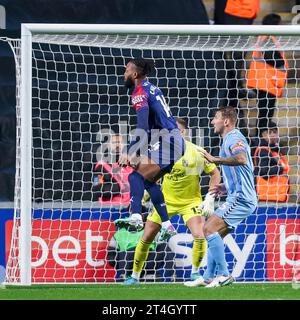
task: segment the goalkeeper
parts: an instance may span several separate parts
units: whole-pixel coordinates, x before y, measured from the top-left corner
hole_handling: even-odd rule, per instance
[[[194,239],[192,251],[192,268],[191,279],[195,280],[200,276],[199,272],[199,268],[206,251],[206,241],[202,230],[205,221],[205,217],[213,213],[214,209],[214,198],[209,192],[202,203],[202,199],[200,185],[200,175],[204,172],[210,175],[209,190],[220,183],[220,173],[215,164],[209,164],[200,153],[201,148],[186,140],[186,149],[184,155],[175,164],[171,172],[165,175],[162,185],[162,189],[165,199],[168,214],[170,218],[177,214],[181,214],[186,225],[189,229]],[[133,270],[132,275],[125,280],[124,284],[129,285],[138,283],[141,272],[149,253],[149,249],[150,245],[160,230],[161,226],[161,219],[155,208],[152,213],[148,216],[143,234],[135,250]],[[186,132],[186,124],[184,120],[180,119],[176,119],[178,127],[185,138]]]

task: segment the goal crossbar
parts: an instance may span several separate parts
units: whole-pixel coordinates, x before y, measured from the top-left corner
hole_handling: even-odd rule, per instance
[[[280,26],[258,25],[253,25],[249,26],[243,25],[238,26],[236,25],[167,25],[127,24],[22,24],[22,35],[37,34],[35,33],[46,34],[64,34],[68,33],[85,34],[154,34],[199,35],[279,35],[284,35],[288,36],[295,35],[299,35],[299,26],[297,25]]]

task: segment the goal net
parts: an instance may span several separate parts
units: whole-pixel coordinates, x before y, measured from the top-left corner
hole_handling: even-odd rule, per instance
[[[6,282],[20,284],[40,283],[119,282],[129,275],[132,267],[134,246],[140,234],[131,230],[117,230],[113,220],[129,216],[128,170],[116,166],[120,146],[128,143],[136,120],[130,99],[130,92],[124,86],[124,67],[130,58],[142,57],[155,60],[156,71],[149,76],[149,81],[161,89],[174,116],[185,119],[188,126],[188,139],[215,155],[219,152],[220,139],[213,131],[210,122],[217,107],[232,104],[238,110],[238,126],[251,145],[257,173],[262,176],[280,164],[271,162],[266,168],[259,154],[254,155],[259,143],[260,130],[275,123],[280,137],[280,146],[289,169],[271,174],[288,178],[288,187],[278,182],[270,186],[270,179],[264,179],[258,209],[231,234],[225,238],[227,263],[232,274],[238,281],[292,281],[297,275],[300,263],[300,237],[299,182],[299,97],[300,39],[294,26],[278,28],[230,26],[225,31],[215,26],[104,26],[24,25],[21,51],[15,50],[17,70],[17,159],[14,219],[6,224]],[[141,281],[188,281],[191,273],[193,239],[179,214],[171,220],[179,233],[167,242],[156,242],[153,246]],[[208,191],[209,176],[202,174],[200,181],[203,195]],[[144,205],[145,216],[152,206],[146,201]],[[200,267],[207,265],[205,257]],[[223,198],[215,206],[221,205]]]

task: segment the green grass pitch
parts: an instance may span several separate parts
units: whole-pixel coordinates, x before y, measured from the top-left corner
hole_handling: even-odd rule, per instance
[[[189,300],[300,300],[300,284],[298,289],[290,283],[249,283],[245,284],[235,283],[229,286],[218,288],[202,288],[204,287],[192,288],[186,287],[182,284],[144,284],[129,286],[125,286],[120,284],[62,285],[33,285],[30,287],[8,286],[4,289],[0,289],[0,299],[13,300],[95,300],[183,300],[187,298]]]

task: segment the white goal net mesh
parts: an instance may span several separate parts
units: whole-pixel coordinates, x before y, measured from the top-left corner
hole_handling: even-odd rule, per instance
[[[113,222],[117,218],[129,216],[128,171],[119,169],[116,163],[118,149],[117,144],[126,144],[130,140],[129,133],[135,126],[135,112],[131,106],[130,93],[124,86],[124,67],[130,58],[144,57],[155,60],[156,71],[148,79],[162,90],[174,116],[185,119],[189,129],[189,140],[218,156],[220,139],[213,132],[210,122],[217,108],[228,104],[238,108],[238,126],[249,141],[256,163],[256,174],[276,167],[271,161],[266,169],[259,166],[267,163],[254,155],[259,142],[258,131],[274,122],[278,128],[281,149],[289,166],[288,171],[271,173],[288,177],[289,187],[264,200],[262,195],[258,211],[239,226],[236,231],[225,238],[227,263],[236,281],[291,281],[296,277],[300,259],[300,244],[299,176],[300,172],[299,149],[300,144],[299,133],[300,117],[299,102],[300,38],[289,36],[267,37],[258,43],[258,36],[126,35],[33,35],[32,55],[32,184],[32,283],[109,282],[121,281],[132,272],[134,246],[140,234],[129,230],[117,230]],[[179,214],[171,220],[179,232],[166,243],[155,243],[140,281],[184,281],[190,279],[193,239]],[[7,255],[7,283],[18,283],[20,279],[18,258],[20,194],[20,177],[18,167],[16,177],[15,216],[11,225],[12,237],[7,238],[10,251]],[[209,177],[202,174],[200,181],[203,195],[207,192]],[[16,150],[22,150],[19,130]],[[17,117],[20,122],[20,104],[17,98]],[[274,73],[273,84],[268,81],[270,71]],[[145,204],[145,215],[149,210],[149,204]],[[266,194],[273,194],[270,186]],[[206,265],[206,257],[201,264]],[[17,164],[20,155],[17,151]]]

